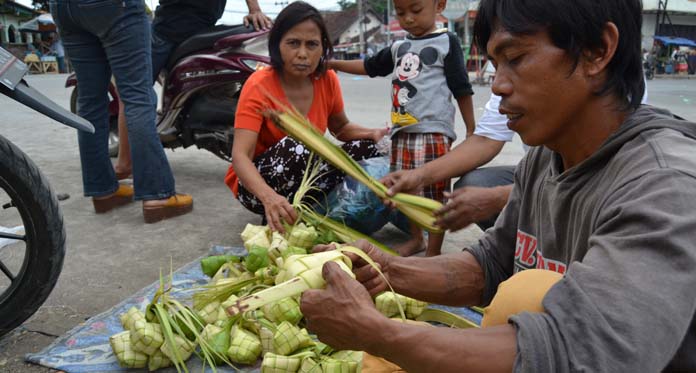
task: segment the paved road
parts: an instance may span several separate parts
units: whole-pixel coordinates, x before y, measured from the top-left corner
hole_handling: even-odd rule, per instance
[[[75,132],[0,96],[0,133],[22,148],[41,168],[57,192],[70,194],[70,199],[61,202],[68,236],[67,251],[63,272],[55,289],[43,307],[22,327],[0,340],[0,372],[48,372],[52,370],[22,363],[24,354],[42,349],[54,339],[90,317],[100,313],[157,279],[160,268],[168,268],[171,259],[175,269],[206,253],[212,244],[241,245],[239,234],[247,222],[259,223],[259,219],[246,211],[234,200],[222,181],[228,165],[205,151],[194,149],[167,151],[177,183],[178,190],[193,194],[195,201],[194,213],[152,225],[143,224],[140,204],[136,203],[103,215],[95,215],[89,199],[81,197],[80,170]],[[356,122],[372,126],[382,126],[387,120],[389,83],[383,79],[363,79],[342,75],[341,79],[349,118]],[[672,108],[677,114],[696,121],[696,80],[656,80],[649,83],[652,103]],[[65,75],[42,75],[27,78],[31,84],[67,108],[70,91],[63,88]],[[457,250],[476,239],[481,233],[476,227],[446,236],[445,250]],[[523,155],[519,139],[515,139],[492,164],[513,164]],[[490,92],[489,87],[475,87],[475,109],[478,117]],[[393,243],[405,238],[393,229],[383,229],[377,236],[386,243]],[[465,128],[459,116],[456,124],[461,136]]]

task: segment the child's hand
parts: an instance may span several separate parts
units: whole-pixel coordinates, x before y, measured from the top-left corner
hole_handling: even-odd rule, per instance
[[[332,59],[330,59],[326,62],[327,64],[327,68],[330,69],[336,70],[336,60]]]
[[[380,129],[375,129],[373,132],[373,134],[370,139],[377,143],[385,136],[386,136],[389,131],[389,129],[387,128],[382,128]]]
[[[388,187],[387,194],[391,196],[401,192],[405,193],[416,194],[422,190],[425,184],[425,179],[420,168],[409,170],[401,170],[390,173],[385,176],[380,180],[384,185]]]

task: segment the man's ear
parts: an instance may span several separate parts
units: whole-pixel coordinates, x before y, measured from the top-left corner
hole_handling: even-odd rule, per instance
[[[611,22],[607,22],[602,33],[601,42],[601,46],[592,50],[585,51],[584,55],[585,73],[590,77],[595,77],[602,74],[604,72],[614,56],[619,43],[620,34],[615,24]]]

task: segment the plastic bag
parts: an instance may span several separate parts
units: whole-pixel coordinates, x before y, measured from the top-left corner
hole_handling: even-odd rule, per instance
[[[328,194],[323,204],[329,210],[325,212],[327,216],[363,233],[368,235],[377,231],[389,222],[391,222],[404,232],[408,232],[408,222],[405,217],[396,210],[391,210],[370,190],[365,185],[348,176]],[[388,157],[374,157],[357,162],[373,177],[379,179],[386,175],[389,171],[390,162]]]

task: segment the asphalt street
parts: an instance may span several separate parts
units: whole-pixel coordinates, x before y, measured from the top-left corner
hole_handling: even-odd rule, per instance
[[[206,151],[193,148],[166,151],[174,173],[179,191],[193,194],[195,210],[190,214],[150,225],[143,224],[141,204],[135,203],[102,215],[95,215],[90,199],[82,197],[79,159],[75,131],[61,125],[2,96],[0,100],[0,134],[15,143],[33,159],[48,178],[57,193],[66,193],[71,197],[61,203],[67,234],[67,254],[58,284],[41,309],[20,328],[0,339],[0,372],[49,372],[53,370],[23,363],[24,354],[41,350],[55,339],[81,322],[108,309],[127,297],[158,279],[160,269],[169,269],[170,261],[177,268],[207,253],[211,245],[239,246],[242,242],[239,235],[246,222],[259,223],[260,218],[246,211],[234,198],[222,181],[229,165]],[[390,85],[386,79],[372,79],[341,75],[342,89],[348,117],[355,122],[374,127],[383,126],[388,119]],[[681,116],[696,122],[696,80],[654,80],[649,82],[650,103],[667,108]],[[68,107],[70,90],[63,87],[67,75],[37,75],[26,78],[30,84],[61,105]],[[476,240],[482,232],[475,226],[447,236],[444,251],[458,250]],[[523,155],[520,139],[515,138],[491,164],[515,164]],[[489,86],[475,86],[475,114],[479,117],[490,94]],[[389,245],[406,238],[394,228],[386,228],[377,233],[378,238]],[[463,122],[458,115],[456,125],[461,141],[464,131]]]

